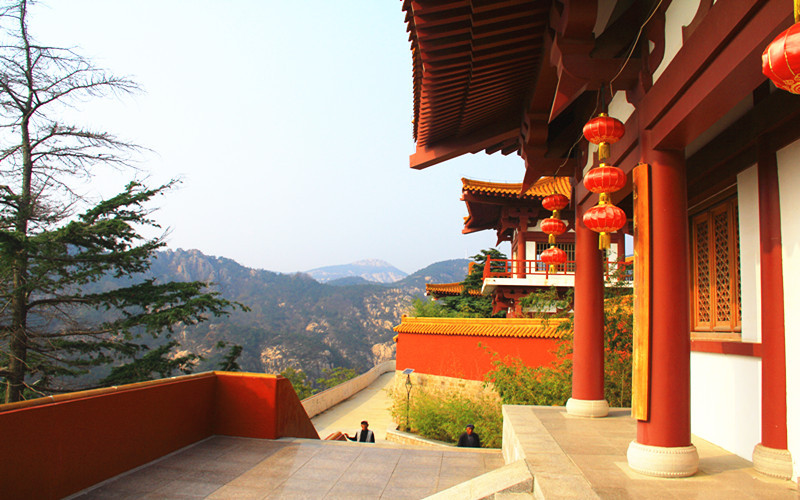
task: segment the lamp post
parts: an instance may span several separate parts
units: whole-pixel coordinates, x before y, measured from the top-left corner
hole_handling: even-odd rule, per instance
[[[410,379],[410,374],[414,372],[414,369],[406,368],[402,373],[406,375],[407,377],[405,384],[407,392],[406,417],[406,426],[405,431],[408,432],[410,431],[410,421],[409,417],[410,405],[410,394],[412,386],[412,383]]]

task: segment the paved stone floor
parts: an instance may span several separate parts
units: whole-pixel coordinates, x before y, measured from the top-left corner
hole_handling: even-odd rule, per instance
[[[322,437],[338,430],[353,434],[361,420],[368,419],[378,442],[373,445],[355,443],[292,439],[278,441],[215,436],[130,472],[111,479],[72,498],[86,499],[176,498],[255,499],[287,498],[419,499],[502,466],[503,461],[499,451],[486,450],[466,451],[453,448],[436,449],[406,446],[385,442],[385,430],[391,423],[387,388],[391,386],[393,373],[387,373],[366,389],[311,420]],[[680,479],[658,479],[640,475],[627,467],[626,452],[628,444],[635,436],[635,421],[630,418],[629,410],[613,409],[609,417],[601,419],[582,419],[567,415],[563,407],[527,407],[557,443],[561,459],[550,454],[528,457],[533,473],[542,460],[570,460],[577,466],[601,499],[800,499],[796,484],[768,478],[754,471],[752,463],[698,438],[692,437],[700,456],[700,470],[696,476]]]
[[[560,448],[581,471],[599,497],[606,499],[799,499],[797,484],[767,477],[755,471],[752,463],[696,436],[691,438],[698,451],[700,460],[698,473],[692,477],[675,479],[662,479],[645,476],[635,472],[628,467],[626,454],[629,442],[636,436],[636,422],[630,416],[630,409],[612,409],[607,418],[589,419],[569,416],[563,407],[530,407]],[[544,458],[533,456],[534,468],[535,461]]]
[[[502,466],[504,462],[499,451],[433,450],[426,448],[295,439],[291,440],[268,440],[215,436],[130,472],[114,478],[78,495],[73,499],[186,499],[190,498],[235,499],[419,499]]]

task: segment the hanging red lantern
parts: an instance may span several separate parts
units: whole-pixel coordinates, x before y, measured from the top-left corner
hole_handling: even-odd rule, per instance
[[[601,112],[598,116],[586,123],[583,129],[583,133],[587,140],[592,143],[598,145],[598,156],[601,162],[609,157],[610,149],[610,145],[618,141],[624,136],[625,130],[624,124],[619,120],[609,116]]]
[[[798,23],[798,13],[796,9],[795,14],[795,24],[777,36],[767,47],[762,55],[762,72],[779,88],[800,95],[800,23]]]
[[[599,204],[586,212],[583,218],[584,226],[600,234],[599,245],[600,249],[607,249],[610,245],[610,233],[622,228],[626,222],[625,212],[613,205],[610,201],[609,193],[617,191],[625,186],[627,179],[625,174],[620,168],[603,163],[610,156],[610,144],[617,142],[624,134],[625,130],[624,125],[618,120],[603,113],[588,122],[583,129],[584,135],[590,142],[599,146],[598,156],[601,163],[598,167],[591,170],[585,175],[583,181],[586,188],[591,191],[600,194]]]
[[[566,231],[567,227],[565,222],[559,219],[553,218],[552,217],[547,219],[542,220],[541,225],[541,231],[544,233],[549,235],[548,241],[551,245],[555,243],[555,237],[562,234]]]
[[[566,263],[567,259],[567,254],[562,249],[552,246],[540,254],[542,262],[549,264],[549,268],[548,272],[551,274],[556,272],[558,264],[562,264]]]
[[[542,201],[543,207],[547,210],[553,211],[553,218],[559,218],[559,211],[563,209],[569,205],[569,198],[562,194],[556,193],[546,196]]]
[[[616,206],[606,201],[606,197],[601,194],[601,199],[600,204],[591,208],[584,213],[583,220],[584,225],[591,230],[600,233],[599,246],[602,250],[610,246],[610,233],[618,230],[625,226],[627,219],[623,210]]]
[[[602,164],[599,166],[589,171],[584,177],[583,181],[586,188],[591,191],[596,193],[609,192],[614,192],[623,188],[626,184],[627,178],[623,171],[618,167]]]
[[[610,245],[610,237],[608,233],[616,231],[625,225],[626,217],[623,211],[611,203],[609,193],[617,191],[625,186],[627,179],[623,171],[617,167],[606,165],[601,163],[600,166],[587,172],[583,180],[585,186],[588,190],[600,194],[599,204],[585,213],[583,218],[584,224],[588,228],[600,234],[599,249],[607,249]]]
[[[565,232],[567,227],[565,222],[559,219],[549,218],[542,220],[541,227],[543,233],[554,235],[560,235]]]

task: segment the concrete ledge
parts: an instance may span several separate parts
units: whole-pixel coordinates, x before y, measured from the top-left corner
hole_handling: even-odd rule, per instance
[[[390,360],[377,365],[365,373],[325,391],[316,394],[301,401],[302,404],[309,418],[313,417],[323,412],[341,402],[347,399],[368,386],[384,373],[396,370],[396,364],[395,360]]]
[[[390,428],[386,430],[386,441],[397,443],[415,445],[428,447],[449,448],[453,448],[453,445],[448,443],[436,440],[424,438],[414,434],[405,432]]]
[[[521,460],[484,474],[427,497],[429,499],[483,499],[494,498],[498,495],[508,498],[530,498],[534,488],[534,479],[525,461]],[[528,494],[526,495],[512,495],[513,494]]]
[[[538,499],[568,498],[589,499],[599,498],[579,469],[560,447],[535,414],[533,406],[503,405],[503,457],[507,464],[523,460],[533,477],[533,496]]]

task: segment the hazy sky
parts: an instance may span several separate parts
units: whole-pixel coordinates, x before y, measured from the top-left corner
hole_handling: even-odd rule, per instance
[[[145,91],[134,97],[93,101],[80,108],[80,117],[94,129],[106,130],[151,149],[141,165],[152,185],[179,176],[184,183],[166,198],[159,198],[156,219],[169,230],[168,247],[200,250],[207,254],[228,257],[246,266],[291,273],[368,258],[384,259],[409,274],[435,261],[466,257],[495,244],[495,232],[461,235],[466,208],[460,199],[461,177],[520,183],[525,169],[519,156],[472,154],[420,171],[409,169],[409,155],[413,152],[411,54],[400,0],[319,1],[231,0],[48,0],[32,8],[29,30],[40,43],[75,47],[99,66],[136,80]],[[108,195],[121,189],[133,173],[115,173],[101,177],[90,187]]]

